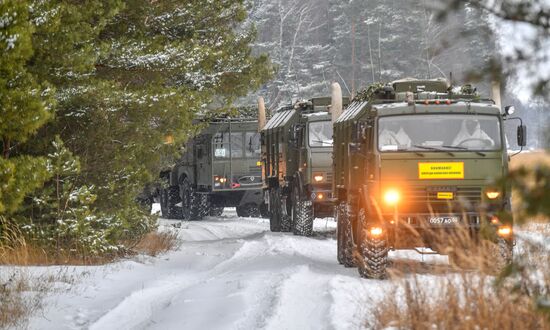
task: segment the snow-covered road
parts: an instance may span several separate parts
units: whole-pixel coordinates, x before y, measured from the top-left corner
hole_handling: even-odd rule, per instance
[[[387,281],[364,280],[359,278],[356,269],[343,267],[336,262],[335,223],[331,220],[316,220],[315,227],[316,234],[313,238],[298,237],[288,233],[270,233],[268,220],[237,217],[233,210],[228,210],[220,218],[211,218],[198,222],[160,221],[164,229],[177,230],[182,243],[180,248],[158,258],[143,258],[138,261],[125,261],[106,266],[71,268],[70,272],[79,278],[73,289],[47,297],[46,310],[31,320],[31,328],[48,329],[252,329],[351,329],[362,328],[369,304],[383,296],[384,289],[392,284]],[[392,259],[409,258],[409,262],[418,262],[420,255],[413,253],[392,254]],[[446,264],[448,258],[441,256],[430,256],[427,264]]]

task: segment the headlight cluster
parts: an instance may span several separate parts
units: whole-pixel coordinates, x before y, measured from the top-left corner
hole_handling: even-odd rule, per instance
[[[485,190],[485,194],[488,199],[493,200],[494,200],[500,197],[501,193],[499,190],[493,188],[489,188]]]
[[[385,191],[383,198],[385,203],[389,206],[393,206],[397,205],[401,198],[400,193],[397,189],[389,189]]]
[[[313,181],[316,183],[321,183],[325,181],[326,179],[326,174],[321,172],[316,172],[318,173],[313,173]]]

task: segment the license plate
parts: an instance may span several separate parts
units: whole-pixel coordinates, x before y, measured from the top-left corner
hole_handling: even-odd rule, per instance
[[[435,217],[430,217],[428,222],[432,225],[453,225],[458,224],[460,220],[460,216],[439,216]]]

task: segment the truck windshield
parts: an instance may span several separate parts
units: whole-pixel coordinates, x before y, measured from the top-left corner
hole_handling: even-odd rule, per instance
[[[409,150],[420,151],[433,150],[480,151],[499,150],[502,144],[498,117],[489,115],[447,114],[431,114],[427,115],[403,115],[380,118],[378,122],[378,149],[384,152]]]
[[[310,147],[331,147],[333,144],[333,127],[331,121],[318,121],[309,123],[309,129],[308,138]]]
[[[233,158],[241,158],[243,155],[243,132],[235,132],[229,133],[225,132],[221,132],[214,135],[212,142],[213,142],[213,146],[214,156],[216,159]]]
[[[259,159],[261,154],[260,133],[254,132],[248,132],[246,133],[245,134],[245,154],[247,158],[257,158]]]

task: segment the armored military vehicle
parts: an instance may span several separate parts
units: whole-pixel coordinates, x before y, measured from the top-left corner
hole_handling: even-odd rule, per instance
[[[308,236],[312,234],[314,217],[333,216],[333,206],[327,202],[332,196],[332,126],[330,109],[331,97],[326,97],[297,102],[290,106],[284,107],[276,111],[261,131],[262,143],[262,158],[264,186],[264,196],[269,207],[270,223],[270,231],[292,231],[297,235]],[[260,114],[265,113],[263,100],[259,101]],[[337,103],[342,104],[342,99]]]
[[[160,198],[161,210],[164,217],[180,219],[198,220],[207,215],[220,215],[225,207],[236,207],[238,216],[260,216],[265,209],[263,205],[262,186],[260,156],[260,135],[258,131],[258,123],[256,119],[236,118],[222,118],[209,121],[208,127],[198,135],[189,141],[182,156],[170,170],[161,172],[160,176],[166,185],[160,190]]]
[[[510,191],[495,184],[493,180],[508,173],[508,162],[504,126],[510,112],[508,106],[504,112],[491,100],[480,98],[470,85],[458,90],[450,87],[445,80],[427,80],[405,79],[369,89],[358,99],[351,103],[334,124],[334,181],[333,192],[336,204],[338,261],[347,266],[358,266],[360,275],[369,278],[382,278],[386,275],[387,255],[389,249],[415,249],[427,247],[434,251],[449,255],[450,259],[456,258],[456,254],[445,249],[446,239],[463,228],[476,239],[481,238],[480,231],[489,228],[493,239],[498,245],[501,257],[508,262],[511,257],[513,235],[510,220],[502,217],[503,212],[510,209]],[[518,128],[518,145],[525,145],[526,128],[522,124]]]

